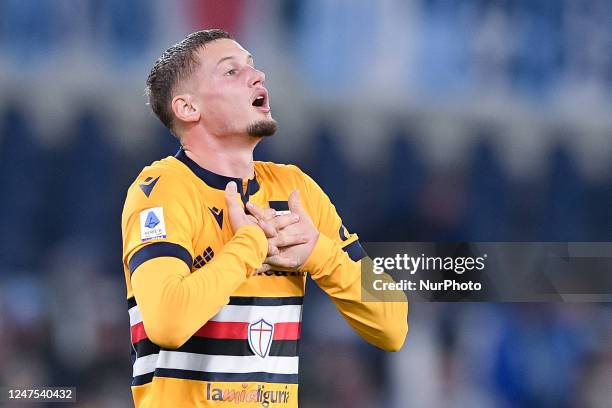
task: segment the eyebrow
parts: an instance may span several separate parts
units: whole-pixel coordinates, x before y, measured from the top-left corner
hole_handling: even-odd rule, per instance
[[[220,65],[223,62],[227,60],[234,59],[238,59],[237,57],[232,55],[233,56],[227,56],[222,58],[217,62],[216,66]],[[253,58],[251,54],[248,54],[247,57],[247,61],[253,61]]]

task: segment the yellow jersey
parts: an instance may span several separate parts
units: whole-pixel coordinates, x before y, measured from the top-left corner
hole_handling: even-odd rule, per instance
[[[210,407],[234,405],[241,407],[298,407],[298,356],[304,292],[307,272],[330,297],[349,324],[368,342],[388,350],[398,350],[403,343],[407,330],[407,304],[394,302],[362,302],[360,294],[361,260],[366,256],[356,235],[348,232],[329,199],[315,182],[295,166],[255,161],[253,179],[245,180],[218,175],[199,166],[180,149],[176,156],[163,159],[145,167],[128,190],[122,217],[123,257],[131,331],[133,373],[132,390],[135,407]],[[281,214],[288,209],[287,199],[293,190],[300,189],[302,205],[321,234],[312,253],[299,272],[275,271],[253,273],[262,265],[267,253],[267,240],[262,230],[255,226],[244,226],[233,234],[227,218],[224,189],[229,181],[236,181],[243,203],[250,201],[263,208],[271,207]]]

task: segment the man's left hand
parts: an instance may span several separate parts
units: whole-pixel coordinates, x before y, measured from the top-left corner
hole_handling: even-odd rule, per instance
[[[288,205],[292,215],[296,215],[299,217],[298,221],[290,224],[283,222],[282,217],[276,217],[273,212],[261,209],[252,203],[248,203],[247,207],[253,216],[258,220],[263,221],[277,229],[277,235],[280,237],[293,237],[285,242],[282,239],[277,242],[279,253],[275,254],[269,254],[264,263],[260,271],[266,271],[279,268],[283,270],[299,270],[308,258],[315,246],[319,236],[319,232],[316,228],[307,212],[302,208],[298,190],[294,190],[291,194],[288,200]]]

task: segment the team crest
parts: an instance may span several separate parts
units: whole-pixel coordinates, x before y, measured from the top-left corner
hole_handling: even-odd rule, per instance
[[[249,346],[254,353],[264,359],[268,355],[273,338],[274,326],[263,319],[261,319],[256,322],[249,324],[248,335]]]

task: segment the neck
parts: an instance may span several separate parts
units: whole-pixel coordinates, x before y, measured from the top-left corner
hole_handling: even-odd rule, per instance
[[[256,138],[242,135],[238,136],[228,136],[221,139],[210,135],[202,137],[184,137],[182,142],[183,148],[187,156],[201,167],[218,174],[229,177],[246,179],[250,179],[254,177],[254,172],[253,151],[260,138]]]

